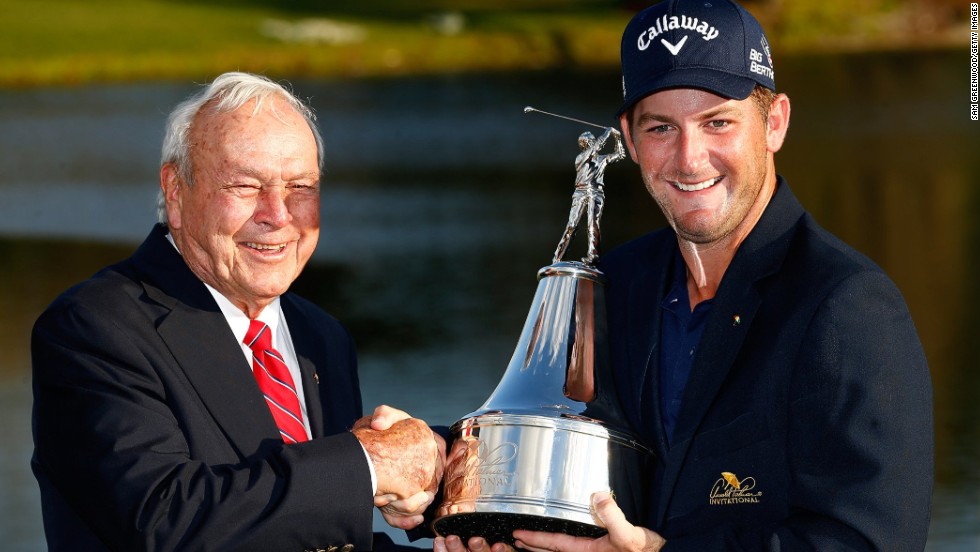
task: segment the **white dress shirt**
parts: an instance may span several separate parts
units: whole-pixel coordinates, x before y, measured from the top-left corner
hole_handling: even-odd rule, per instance
[[[272,345],[282,356],[288,369],[298,396],[302,414],[302,420],[308,440],[311,436],[306,402],[302,379],[297,358],[285,319],[280,306],[280,300],[277,296],[272,302],[264,308],[256,319],[266,324],[272,333],[273,338]],[[214,298],[228,323],[240,346],[249,366],[253,366],[253,351],[243,342],[250,324],[250,319],[217,290],[205,283],[205,285]]]

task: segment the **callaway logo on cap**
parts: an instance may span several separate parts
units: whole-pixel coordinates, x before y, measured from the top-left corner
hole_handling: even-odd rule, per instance
[[[775,90],[773,66],[768,42],[758,21],[744,8],[728,0],[668,0],[650,7],[635,16],[624,31],[621,48],[624,102],[617,115],[621,114],[642,98],[660,90],[671,88],[700,88],[730,99],[746,99],[756,84]]]

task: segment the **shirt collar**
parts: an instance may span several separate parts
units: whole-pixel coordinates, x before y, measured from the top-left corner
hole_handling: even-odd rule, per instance
[[[205,286],[214,298],[219,308],[229,324],[236,338],[240,341],[244,340],[251,320],[227,298],[216,289],[202,281]],[[278,328],[281,317],[280,297],[276,297],[271,303],[264,308],[256,319],[268,324],[273,336],[279,336]],[[169,231],[166,235],[167,240],[179,251]]]
[[[687,280],[687,267],[679,248],[675,248],[670,286],[666,295],[660,304],[662,308],[680,317],[684,320],[689,320],[692,315]],[[695,308],[693,313],[706,312],[714,302],[714,297],[700,302]]]

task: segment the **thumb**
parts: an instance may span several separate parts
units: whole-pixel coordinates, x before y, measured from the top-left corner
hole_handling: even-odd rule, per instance
[[[411,417],[405,412],[386,405],[379,405],[375,409],[371,418],[370,427],[375,430],[380,431],[384,431],[388,429],[398,421]]]
[[[641,550],[645,552],[657,552],[662,548],[666,541],[658,534],[648,529],[634,526],[626,519],[625,515],[609,492],[597,492],[592,495],[592,512],[597,524],[606,528],[608,532],[609,542],[618,550]]]
[[[633,528],[633,526],[626,519],[624,514],[615,501],[611,493],[607,491],[600,491],[593,494],[591,498],[592,513],[593,517],[598,525],[605,528],[611,533],[616,533]]]

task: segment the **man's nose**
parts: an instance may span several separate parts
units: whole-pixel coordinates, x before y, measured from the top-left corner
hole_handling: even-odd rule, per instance
[[[708,162],[708,156],[707,149],[704,137],[698,131],[685,131],[681,133],[675,160],[678,172],[689,175],[697,175]]]
[[[262,224],[267,224],[274,227],[281,227],[287,224],[291,218],[286,201],[285,189],[281,187],[267,187],[260,192],[255,214],[255,222]]]

